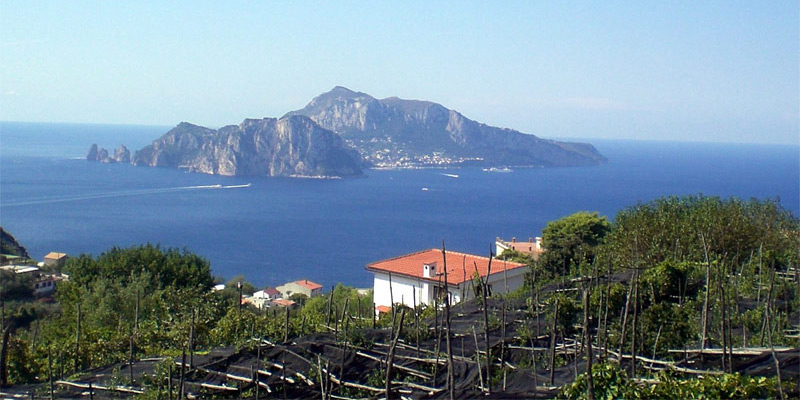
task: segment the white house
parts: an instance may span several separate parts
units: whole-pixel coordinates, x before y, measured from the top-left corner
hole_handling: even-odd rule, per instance
[[[392,302],[406,305],[410,307],[423,304],[428,305],[433,304],[436,297],[444,298],[445,286],[452,304],[474,298],[473,277],[475,273],[485,278],[489,272],[488,284],[491,293],[502,293],[514,291],[522,286],[524,282],[525,264],[505,261],[497,259],[491,259],[491,272],[489,270],[490,258],[450,251],[446,251],[446,260],[440,249],[430,249],[414,253],[368,264],[365,269],[374,273],[374,285],[373,296],[376,309],[391,306]],[[447,269],[447,282],[443,281],[445,264]]]
[[[276,288],[281,294],[284,299],[289,299],[290,296],[297,293],[302,294],[310,298],[322,294],[323,285],[322,285],[306,279],[296,281],[287,283]]]
[[[66,261],[69,257],[66,253],[50,252],[44,258],[44,265],[47,266],[63,267],[65,265]]]
[[[254,292],[252,296],[249,296],[243,299],[243,302],[253,304],[256,308],[261,309],[268,307],[271,302],[281,297],[281,293],[277,289],[273,287],[266,287],[268,288]]]

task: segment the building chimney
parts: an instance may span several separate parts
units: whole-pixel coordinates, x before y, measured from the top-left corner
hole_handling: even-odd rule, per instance
[[[432,278],[436,277],[436,268],[437,264],[438,263],[435,262],[431,263],[425,263],[423,266],[423,277],[428,278]]]

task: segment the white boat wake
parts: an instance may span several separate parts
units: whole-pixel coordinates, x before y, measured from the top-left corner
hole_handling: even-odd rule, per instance
[[[13,202],[0,202],[0,206],[5,207],[10,207],[34,205],[80,201],[109,198],[151,195],[184,191],[207,190],[232,189],[246,188],[251,186],[251,183],[241,185],[230,185],[224,186],[220,184],[210,185],[183,186],[179,187],[155,188],[97,193],[91,193],[79,195],[59,196],[55,196],[17,201]]]

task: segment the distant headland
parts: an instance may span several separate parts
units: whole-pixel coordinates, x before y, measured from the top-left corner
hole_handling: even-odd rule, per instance
[[[510,129],[493,127],[469,119],[434,102],[401,99],[394,97],[379,100],[360,92],[355,92],[343,87],[336,87],[330,91],[316,97],[303,109],[290,112],[280,118],[247,119],[238,125],[231,125],[215,130],[183,122],[149,145],[132,154],[124,145],[112,153],[93,144],[87,156],[88,161],[129,163],[139,165],[182,168],[192,172],[233,176],[337,177],[360,176],[364,168],[414,168],[471,166],[494,167],[560,167],[597,165],[607,161],[591,144],[554,141]]]

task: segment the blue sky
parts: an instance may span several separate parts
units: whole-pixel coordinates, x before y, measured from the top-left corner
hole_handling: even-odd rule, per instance
[[[800,4],[796,1],[710,1],[546,2],[542,1],[366,2],[156,1],[107,2],[0,1],[0,121],[25,121],[175,125],[182,120],[213,127],[237,123],[248,117],[274,117],[304,106],[313,97],[339,84],[380,98],[392,96],[435,101],[478,121],[547,137],[618,138],[798,144],[800,113]]]

